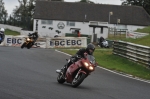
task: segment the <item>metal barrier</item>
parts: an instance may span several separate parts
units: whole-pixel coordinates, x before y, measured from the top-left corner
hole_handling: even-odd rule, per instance
[[[150,68],[150,47],[140,45],[132,43],[121,41],[114,41],[113,48],[113,54],[118,55],[133,61],[137,63],[143,64],[144,65]]]

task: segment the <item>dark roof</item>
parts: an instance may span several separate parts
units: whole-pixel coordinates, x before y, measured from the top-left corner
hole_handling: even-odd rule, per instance
[[[150,18],[149,14],[145,11],[143,7],[135,6],[129,6],[113,5],[95,4],[82,3],[64,2],[59,2],[41,1],[37,1],[35,9],[34,18],[35,19],[43,19],[56,20],[75,21],[97,21],[108,22],[109,18],[109,12],[113,11],[113,15],[110,18],[110,23],[115,24],[117,23],[117,19],[120,19],[120,24],[136,25],[140,25],[145,26],[150,25]],[[86,14],[86,18],[85,20],[85,16]]]

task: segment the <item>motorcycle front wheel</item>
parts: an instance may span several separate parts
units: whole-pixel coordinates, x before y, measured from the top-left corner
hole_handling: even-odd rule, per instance
[[[21,47],[23,49],[25,47],[26,43],[24,42]]]
[[[58,82],[62,84],[66,81],[65,80],[62,73],[59,73],[57,79]]]
[[[30,49],[32,46],[33,45],[32,42],[29,42],[27,46],[27,49]]]
[[[77,77],[76,76],[72,82],[72,87],[74,87],[74,88],[79,86],[83,81],[86,77],[86,74],[82,73],[80,73]]]

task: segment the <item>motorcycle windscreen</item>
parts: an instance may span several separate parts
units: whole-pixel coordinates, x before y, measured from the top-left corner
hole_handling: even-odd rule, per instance
[[[87,55],[87,57],[86,58],[91,62],[89,63],[95,64],[95,57],[91,55]]]

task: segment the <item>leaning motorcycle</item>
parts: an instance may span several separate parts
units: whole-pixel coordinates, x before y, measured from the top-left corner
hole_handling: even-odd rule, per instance
[[[0,35],[0,44],[4,41],[5,35],[6,34],[1,34],[4,36],[1,37]]]
[[[102,41],[104,42],[98,42],[98,46],[104,48],[109,48],[109,45],[107,40]]]
[[[26,39],[25,37],[25,41],[22,45],[21,48],[23,49],[25,46],[28,50],[29,49],[33,46],[33,41],[34,41],[31,37],[27,37]]]
[[[92,55],[88,55],[87,53],[84,53],[84,58],[79,58],[78,56],[79,60],[76,62],[75,62],[69,66],[65,74],[66,75],[64,75],[62,70],[56,70],[56,71],[58,74],[57,81],[62,84],[65,82],[69,83],[73,86],[71,87],[78,87],[84,80],[87,76],[91,74],[91,72],[93,72],[94,71],[96,66],[97,66],[97,62],[96,64],[95,59]],[[71,61],[70,59],[67,61]]]

